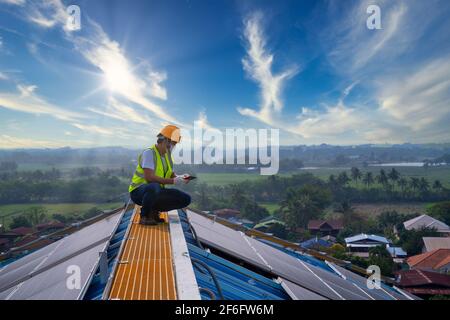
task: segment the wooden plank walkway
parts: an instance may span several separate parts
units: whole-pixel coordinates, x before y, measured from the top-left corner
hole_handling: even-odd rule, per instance
[[[173,267],[172,252],[169,230],[168,217],[167,213],[161,213],[160,217],[165,219],[166,223],[161,223],[155,226],[145,226],[139,224],[140,214],[139,216],[140,207],[136,206],[132,221],[132,225],[122,253],[119,259],[119,263],[113,281],[111,290],[109,295],[109,299],[131,300],[173,300],[177,299]]]

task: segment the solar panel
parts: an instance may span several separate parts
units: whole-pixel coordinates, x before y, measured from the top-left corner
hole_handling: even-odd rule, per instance
[[[257,266],[266,271],[270,271],[270,269],[264,262],[248,244],[246,240],[240,232],[231,229],[219,223],[195,214],[189,214],[188,217],[198,237],[206,244],[212,247],[217,248],[231,255],[236,256]]]
[[[378,289],[375,288],[370,290],[367,286],[367,278],[363,277],[333,263],[329,262],[327,263],[334,268],[347,279],[351,281],[363,291],[374,299],[382,299],[389,300],[389,299],[393,300],[397,299],[398,300],[408,300],[406,297],[398,293],[393,290],[388,288]]]
[[[105,244],[101,244],[93,248],[48,270],[38,274],[5,291],[0,293],[0,300],[73,300],[78,299],[84,284],[88,280],[94,264],[98,257],[100,252]],[[67,279],[71,276],[68,267],[73,265],[79,266],[80,274],[80,287],[67,286]]]
[[[325,297],[318,295],[315,293],[287,280],[282,278],[278,278],[278,280],[282,286],[288,294],[293,300],[327,300]]]
[[[269,271],[281,277],[329,299],[341,299],[364,300],[371,299],[363,292],[362,292],[351,283],[330,272],[323,270],[289,255],[268,245],[229,228],[188,210],[188,216],[200,240],[206,244],[217,249],[237,257],[247,262]]]
[[[115,214],[82,229],[62,239],[24,257],[4,267],[0,272],[0,299],[32,299],[35,293],[39,293],[40,299],[54,299],[49,296],[71,299],[78,297],[73,291],[69,293],[66,284],[66,279],[70,276],[66,272],[66,267],[71,264],[80,266],[82,279],[81,288],[89,278],[89,274],[97,264],[99,257],[98,253],[103,250],[119,221],[122,215],[120,214]]]
[[[271,265],[274,273],[293,282],[304,286],[331,299],[336,299],[367,300],[368,297],[355,289],[353,285],[336,275],[294,257],[255,239],[249,238],[250,243],[261,256]]]

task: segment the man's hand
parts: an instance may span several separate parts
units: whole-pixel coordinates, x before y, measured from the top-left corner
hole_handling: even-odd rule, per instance
[[[186,174],[182,174],[184,175],[179,175],[175,176],[174,181],[174,183],[175,185],[186,184],[189,182],[189,179],[186,178],[190,175]]]

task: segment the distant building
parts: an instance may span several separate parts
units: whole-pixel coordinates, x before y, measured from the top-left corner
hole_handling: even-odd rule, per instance
[[[259,231],[266,232],[271,226],[275,224],[279,224],[285,226],[285,223],[277,218],[272,216],[262,219],[258,224],[256,224],[253,228]]]
[[[15,228],[8,231],[7,233],[11,234],[16,235],[19,237],[25,236],[31,234],[32,234],[36,231],[32,228],[24,227],[17,227],[19,228]]]
[[[318,234],[325,235],[329,235],[336,236],[343,227],[343,221],[341,220],[309,220],[307,228],[312,235],[316,235]]]
[[[399,263],[403,263],[407,257],[407,252],[405,251],[400,247],[394,247],[390,245],[389,244],[386,248],[390,254],[394,261],[394,262]]]
[[[418,230],[422,228],[434,228],[438,231],[437,232],[441,233],[445,235],[450,235],[450,227],[443,222],[440,221],[434,218],[424,214],[409,220],[405,221],[403,224],[406,230]]]
[[[450,295],[450,275],[442,274],[439,273],[421,270],[406,270],[404,271],[400,271],[396,273],[396,285],[404,290],[420,297],[425,298],[434,295]]]
[[[423,242],[424,244],[422,252],[428,252],[433,251],[439,249],[450,249],[450,237],[423,237]]]
[[[387,247],[392,242],[386,238],[382,236],[361,234],[350,237],[346,238],[345,237],[345,241],[347,249],[351,254],[362,257],[369,257],[369,250],[374,247],[381,246]]]
[[[227,220],[236,224],[244,226],[248,228],[254,228],[252,227],[256,224],[252,221],[244,218],[245,219],[243,219],[232,217]]]
[[[332,244],[336,243],[336,237],[330,235],[326,235],[326,236],[321,237],[321,239],[329,242],[334,243]]]
[[[54,231],[65,228],[67,226],[63,223],[55,220],[53,221],[47,222],[42,224],[36,225],[36,229],[40,232],[45,231],[49,232]]]
[[[445,273],[450,272],[450,249],[438,249],[433,251],[424,253],[407,258],[407,262],[411,269],[418,269]]]
[[[332,246],[334,243],[334,242],[327,240],[323,238],[320,238],[316,236],[317,237],[312,238],[301,243],[300,244],[301,247],[307,249],[319,249],[322,247],[328,248]]]
[[[238,210],[226,208],[223,209],[215,210],[212,213],[218,217],[225,219],[234,218],[236,218],[240,216],[240,211]]]

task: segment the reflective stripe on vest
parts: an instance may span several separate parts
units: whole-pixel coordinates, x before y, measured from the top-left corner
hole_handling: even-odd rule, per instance
[[[149,150],[153,150],[154,168],[154,172],[156,176],[163,178],[170,178],[173,172],[172,169],[173,165],[172,158],[171,154],[166,153],[164,157],[166,164],[167,169],[164,173],[164,168],[161,157],[158,150],[155,145],[143,151]],[[129,192],[131,192],[135,189],[142,185],[147,183],[144,177],[144,171],[141,165],[141,161],[143,152],[138,156],[138,163],[130,185],[129,188]],[[165,185],[160,184],[162,188]]]

